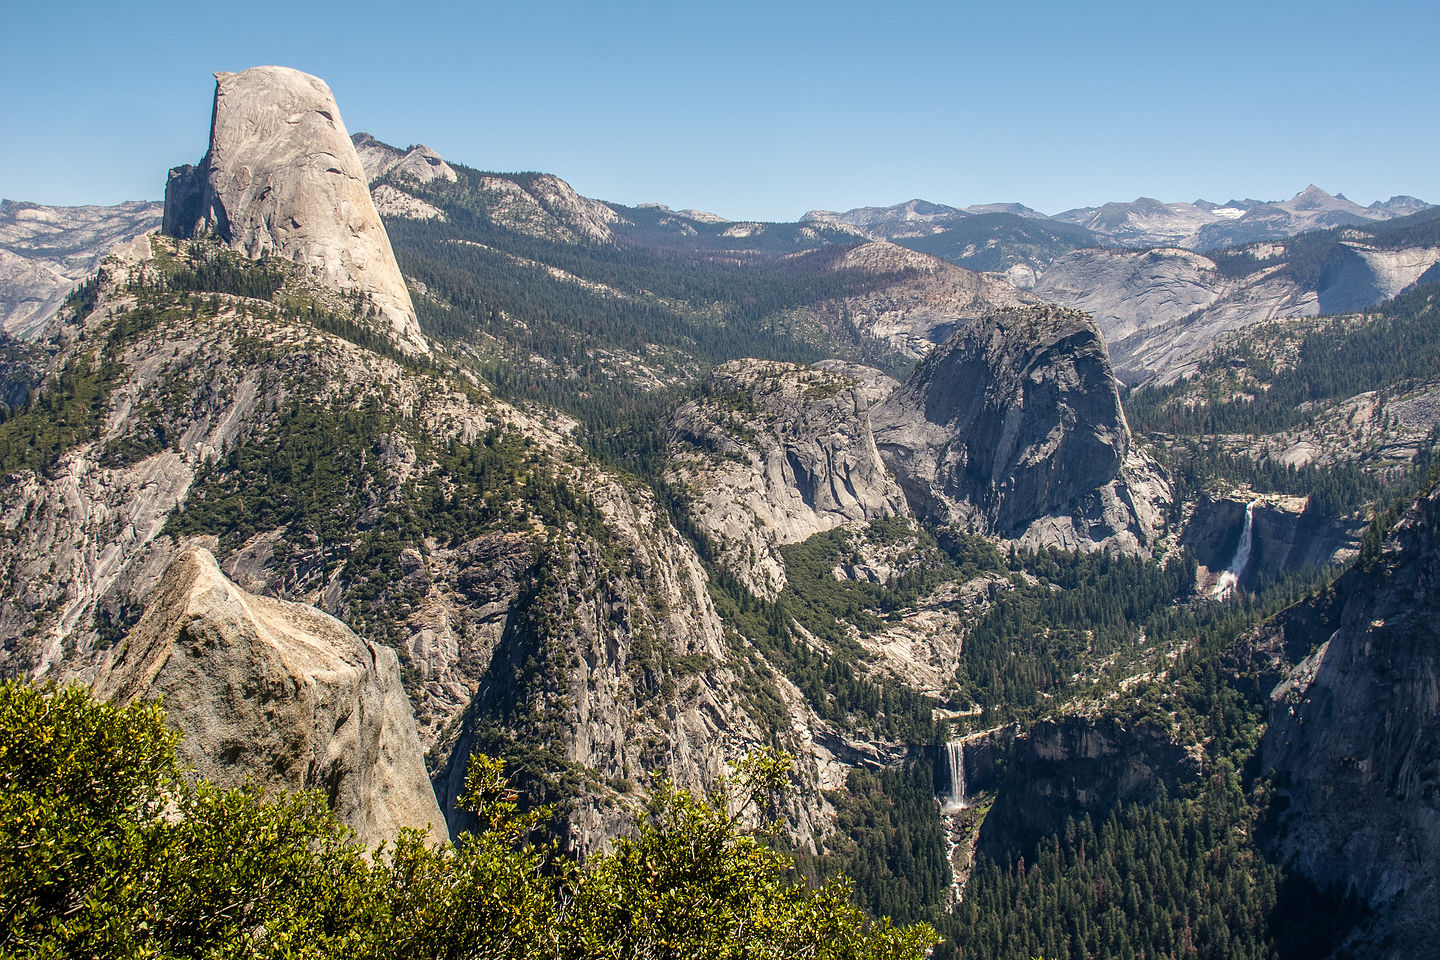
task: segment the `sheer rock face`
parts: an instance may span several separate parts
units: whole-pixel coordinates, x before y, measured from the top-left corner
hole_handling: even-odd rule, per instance
[[[868,411],[872,403],[895,387],[895,381],[869,368],[835,362],[813,367],[777,361],[737,360],[719,367],[708,380],[709,397],[686,403],[674,416],[669,449],[669,477],[693,493],[696,523],[721,545],[722,561],[759,596],[776,597],[787,581],[778,548],[849,522],[864,521],[908,513],[902,492],[886,471],[871,433]]]
[[[410,703],[401,685],[397,658],[393,650],[362,640],[337,620],[311,606],[249,595],[225,577],[209,551],[193,547],[171,562],[134,631],[100,664],[94,686],[99,696],[127,701],[162,696],[170,718],[184,732],[179,754],[200,775],[223,785],[251,780],[268,789],[319,789],[329,797],[333,809],[369,844],[393,838],[401,827],[428,829],[433,837],[446,837],[445,824],[426,773]]]
[[[172,169],[165,193],[164,231],[182,239],[213,230],[228,245],[254,259],[277,255],[310,267],[324,283],[340,291],[361,293],[369,298],[396,344],[408,352],[425,352],[427,347],[387,236],[371,198],[366,175],[327,84],[315,77],[284,67],[255,67],[236,74],[218,73],[209,149],[199,165]]]
[[[1091,319],[1075,311],[1045,306],[996,311],[958,331],[871,415],[877,445],[918,514],[1035,545],[1080,549],[1106,545],[1129,551],[1144,551],[1156,540],[1170,490],[1160,471],[1133,447],[1103,342]]]
[[[1368,900],[1378,915],[1361,956],[1403,957],[1440,955],[1440,804],[1440,592],[1440,490],[1423,499],[1385,540],[1383,552],[1373,563],[1354,567],[1336,581],[1332,592],[1284,613],[1261,632],[1260,645],[1308,656],[1273,690],[1270,723],[1262,746],[1265,765],[1276,776],[1277,852],[1283,864],[1300,871],[1321,886],[1353,891]]]

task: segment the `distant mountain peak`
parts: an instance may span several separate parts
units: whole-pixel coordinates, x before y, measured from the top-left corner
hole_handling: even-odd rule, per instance
[[[438,153],[423,144],[414,144],[403,150],[382,141],[367,133],[361,132],[353,135],[351,140],[360,159],[368,181],[372,183],[380,178],[392,173],[423,183],[438,179],[456,183],[457,175]]]

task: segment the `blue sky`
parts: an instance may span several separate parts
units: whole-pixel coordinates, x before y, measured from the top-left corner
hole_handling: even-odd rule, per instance
[[[205,149],[214,72],[274,62],[316,73],[331,84],[350,132],[364,130],[400,146],[423,141],[448,158],[486,170],[547,170],[599,199],[708,209],[734,219],[794,219],[808,209],[893,203],[916,197],[955,204],[1016,200],[1046,212],[1145,195],[1170,200],[1288,197],[1312,182],[1363,203],[1404,192],[1440,203],[1440,3],[1411,3],[967,3],[391,3],[30,3],[2,0],[5,42],[0,68],[0,197],[66,204],[160,197],[167,167],[197,160]]]

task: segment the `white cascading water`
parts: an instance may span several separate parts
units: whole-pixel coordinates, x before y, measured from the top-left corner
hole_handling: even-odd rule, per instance
[[[965,809],[966,791],[964,760],[964,742],[957,740],[946,743],[946,748],[951,782],[950,791],[943,800],[941,813],[952,814]]]
[[[1255,509],[1261,502],[1258,498],[1248,502],[1240,538],[1233,558],[1227,569],[1223,572],[1212,590],[1211,596],[1216,599],[1223,599],[1230,595],[1237,587],[1239,578],[1248,562],[1251,553],[1253,516]]]

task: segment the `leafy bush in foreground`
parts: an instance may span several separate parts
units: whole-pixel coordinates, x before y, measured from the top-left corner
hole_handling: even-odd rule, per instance
[[[745,810],[760,806],[788,775],[787,758],[756,756],[713,798],[671,788],[661,792],[636,834],[582,865],[534,837],[547,812],[518,813],[499,761],[478,760],[467,778],[468,797],[484,827],[452,849],[409,831],[392,846],[367,851],[312,792],[280,797],[187,781],[175,760],[176,737],[157,704],[118,706],[97,701],[81,686],[41,689],[14,680],[0,685],[0,957],[543,958],[554,960],[657,958],[816,958],[820,960],[918,960],[935,938],[931,928],[871,923],[851,902],[843,883],[812,889],[787,877],[786,860],[740,829]]]

